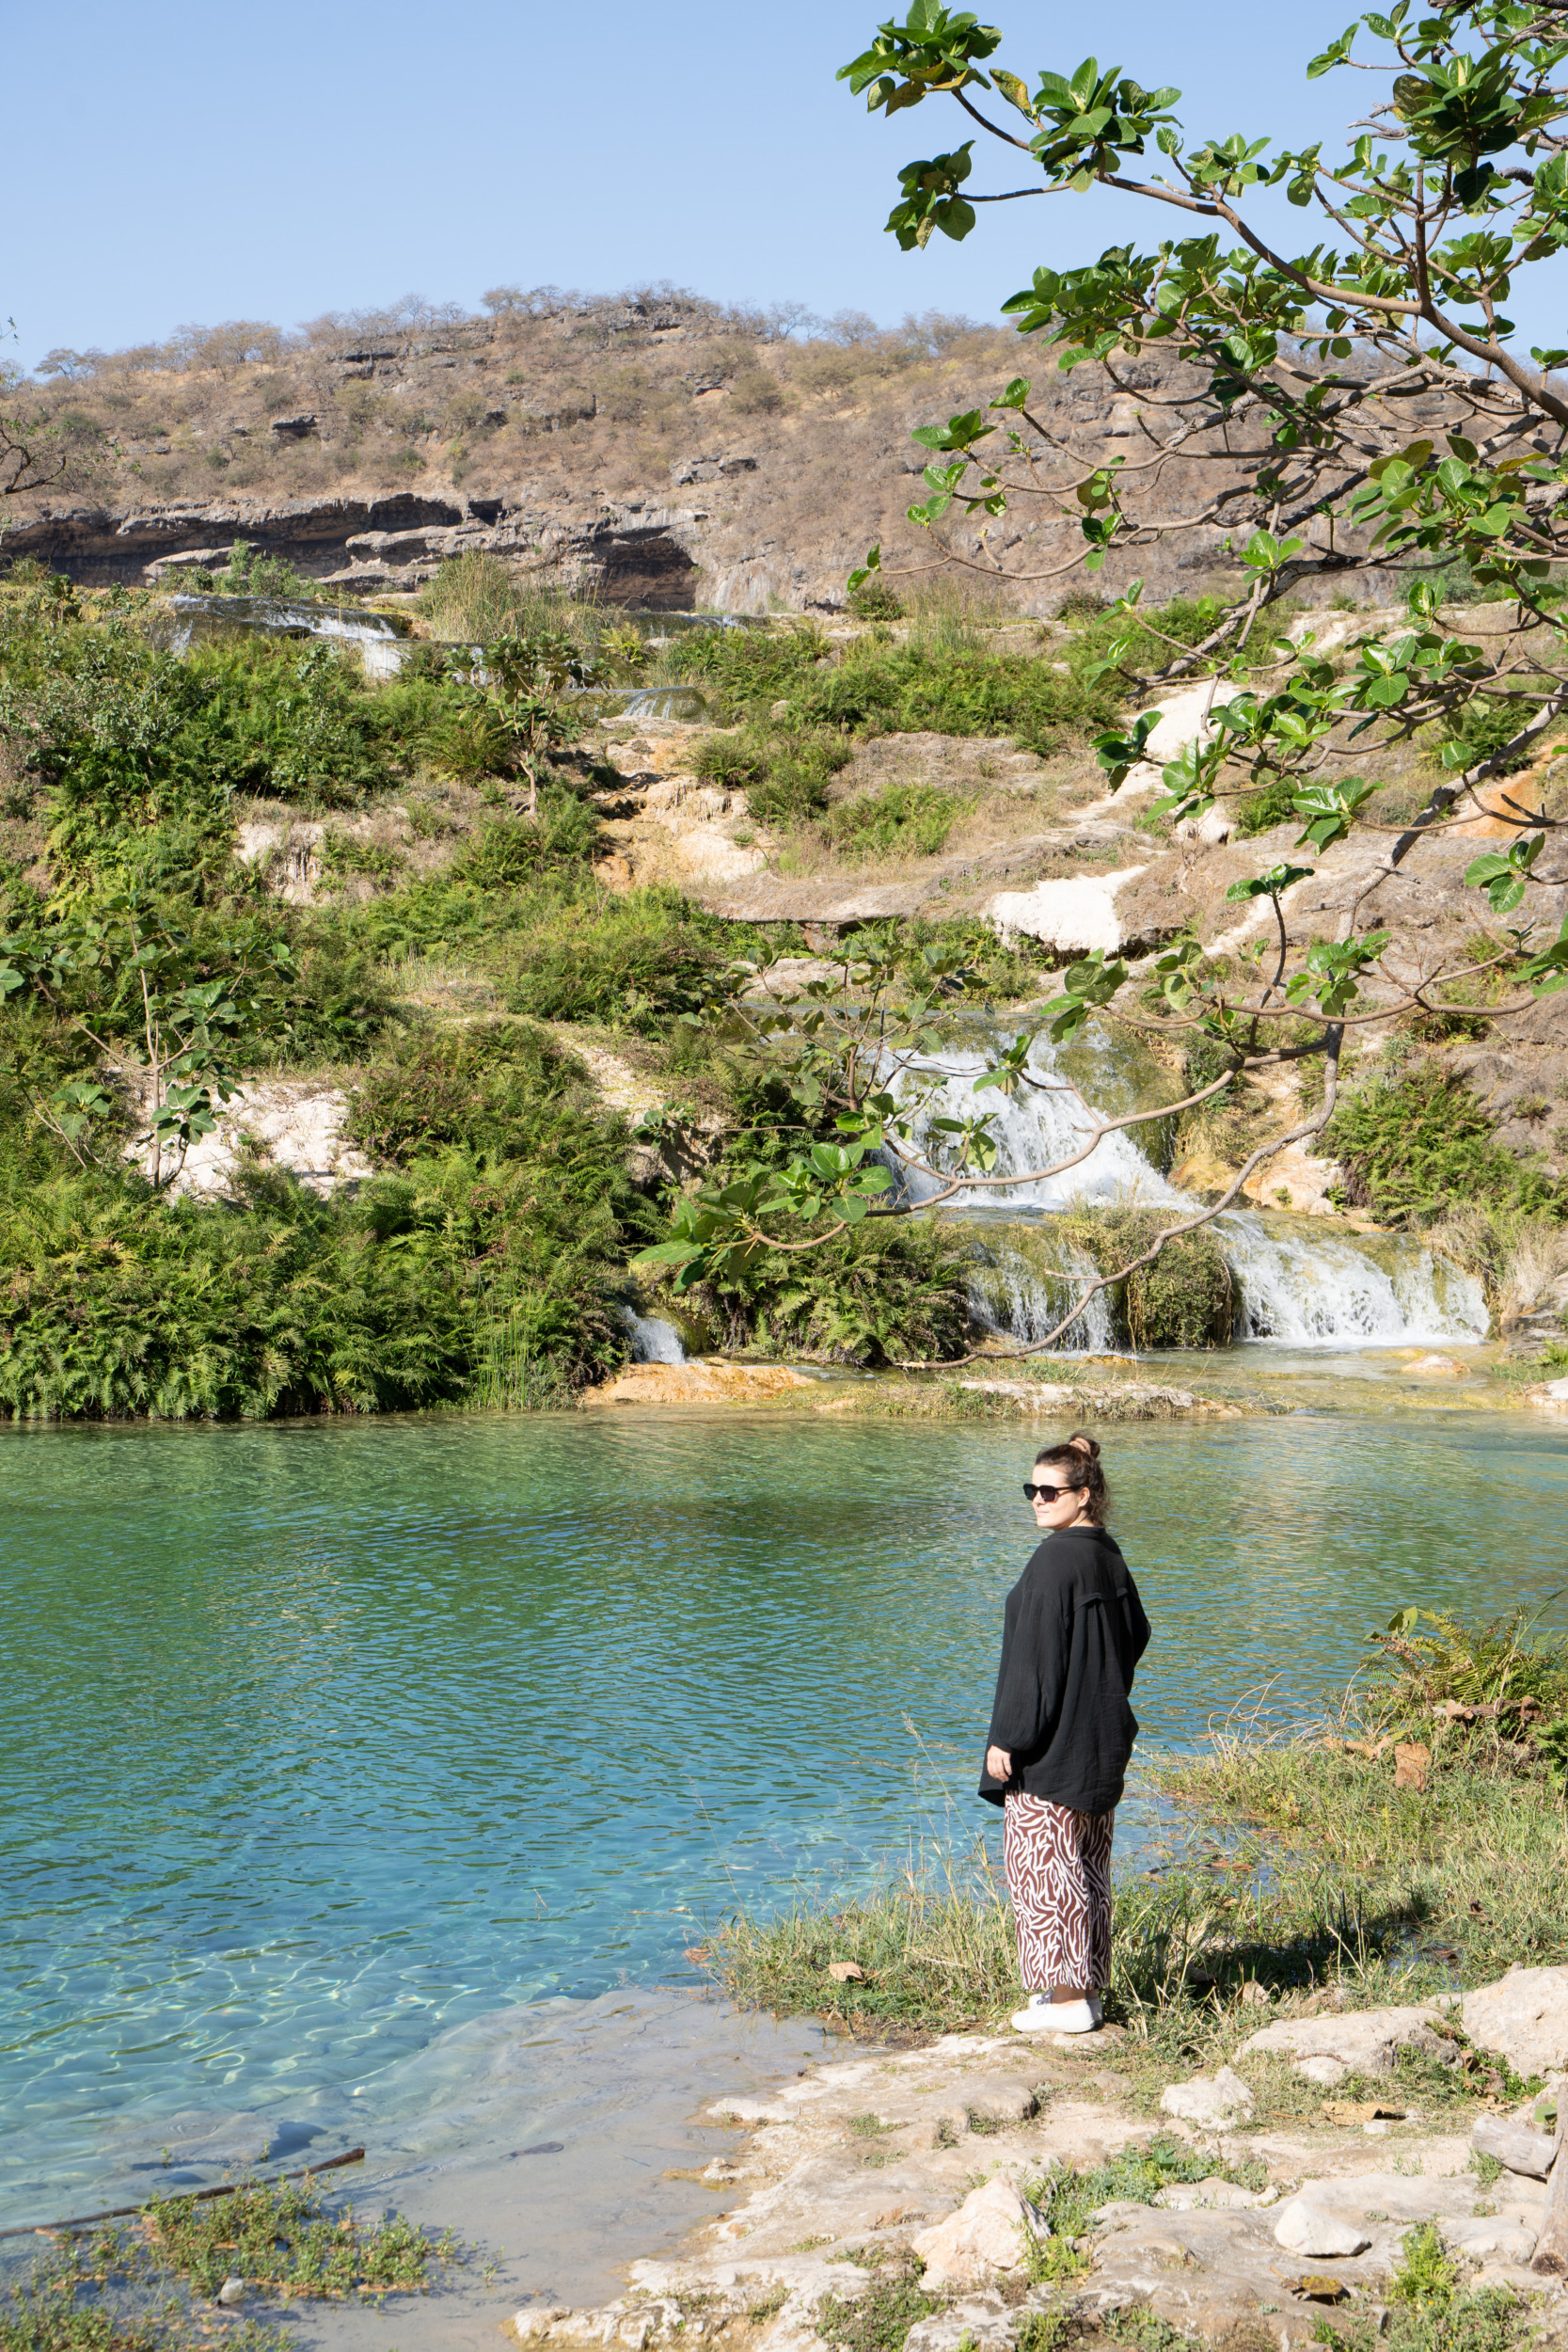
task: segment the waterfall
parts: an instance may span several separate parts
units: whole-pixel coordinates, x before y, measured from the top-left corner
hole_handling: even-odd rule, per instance
[[[169,649],[182,655],[195,644],[240,631],[303,639],[314,636],[356,644],[367,676],[394,677],[411,649],[389,616],[364,608],[347,607],[307,598],[179,594],[166,600],[175,616]]]
[[[1069,1304],[1099,1272],[1085,1253],[1073,1248],[1057,1248],[1054,1263],[1042,1268],[1031,1262],[1031,1251],[1006,1243],[982,1247],[970,1279],[970,1310],[974,1322],[998,1335],[1037,1345],[1056,1327]],[[1104,1354],[1113,1350],[1115,1343],[1109,1293],[1097,1292],[1054,1346],[1063,1353]]]
[[[686,1362],[685,1351],[678,1332],[673,1325],[663,1318],[643,1316],[628,1307],[624,1307],[623,1318],[631,1336],[632,1361],[673,1365]]]
[[[895,1080],[891,1090],[900,1096],[926,1085],[933,1073],[943,1073],[942,1089],[917,1122],[917,1140],[923,1148],[942,1141],[929,1133],[929,1120],[990,1114],[998,1152],[993,1175],[1009,1175],[1066,1159],[1083,1148],[1089,1131],[1079,1097],[1062,1078],[1048,1049],[1037,1046],[1029,1067],[1051,1089],[1026,1086],[1009,1098],[991,1089],[976,1095],[974,1083],[987,1069],[982,1054],[955,1052],[914,1064],[909,1077]],[[965,1187],[950,1204],[958,1211],[986,1207],[1012,1212],[1136,1200],[1140,1205],[1187,1207],[1191,1204],[1158,1173],[1132,1137],[1136,1131],[1122,1130],[1101,1138],[1090,1155],[1061,1174],[1004,1189],[987,1184]],[[914,1203],[931,1200],[940,1188],[936,1181],[919,1170],[904,1168],[889,1154],[901,1193]]]
[[[1488,1317],[1481,1284],[1409,1237],[1322,1231],[1324,1221],[1241,1209],[1227,1211],[1212,1228],[1236,1281],[1236,1339],[1298,1347],[1473,1343],[1486,1336]],[[1064,1081],[1058,1058],[1048,1046],[1037,1044],[1028,1067],[1050,1087],[1024,1087],[1010,1097],[974,1089],[986,1065],[982,1055],[958,1049],[917,1062],[889,1083],[902,1099],[940,1078],[940,1088],[916,1119],[916,1140],[941,1167],[944,1137],[930,1131],[932,1119],[991,1114],[998,1176],[1051,1166],[1082,1150],[1089,1136],[1082,1099]],[[1169,1184],[1132,1138],[1148,1128],[1108,1134],[1074,1168],[1010,1188],[968,1184],[944,1204],[945,1214],[974,1220],[980,1232],[996,1217],[1034,1218],[1048,1235],[1052,1213],[1070,1207],[1132,1205],[1184,1215],[1199,1204]],[[1066,1285],[1095,1271],[1072,1250],[1027,1244],[1017,1225],[1007,1237],[978,1241],[971,1300],[979,1321],[1027,1344],[1052,1329],[1071,1294]],[[1113,1344],[1109,1295],[1101,1293],[1063,1342],[1070,1349],[1101,1350]],[[890,1148],[896,1192],[912,1203],[931,1201],[942,1188],[935,1178],[901,1163]],[[1085,1082],[1085,1101],[1117,1091],[1107,1037],[1094,1042],[1095,1079]]]
[[[1377,1243],[1332,1233],[1304,1232],[1252,1212],[1227,1212],[1217,1222],[1217,1232],[1237,1281],[1240,1303],[1237,1337],[1300,1346],[1476,1341],[1486,1337],[1488,1315],[1480,1282],[1439,1261],[1412,1238],[1389,1236]]]

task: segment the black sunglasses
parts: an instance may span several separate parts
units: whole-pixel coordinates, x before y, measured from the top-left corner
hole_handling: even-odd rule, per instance
[[[1050,1497],[1054,1498],[1080,1491],[1075,1487],[1069,1486],[1055,1486],[1048,1484],[1037,1485],[1025,1482],[1023,1487],[1024,1497],[1032,1502],[1039,1498]]]

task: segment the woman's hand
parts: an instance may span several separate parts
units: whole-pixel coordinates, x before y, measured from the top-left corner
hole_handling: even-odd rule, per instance
[[[986,1760],[987,1774],[995,1781],[1005,1784],[1012,1778],[1012,1760],[1010,1752],[995,1746],[989,1746]]]

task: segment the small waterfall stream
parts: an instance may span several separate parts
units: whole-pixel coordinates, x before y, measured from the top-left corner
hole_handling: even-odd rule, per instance
[[[1213,1229],[1237,1287],[1236,1339],[1303,1347],[1475,1343],[1486,1335],[1489,1315],[1477,1279],[1438,1259],[1414,1236],[1353,1234],[1316,1218],[1237,1209],[1222,1214]],[[1069,1285],[1095,1271],[1082,1252],[1058,1246],[1046,1254],[996,1228],[1002,1219],[1035,1221],[1042,1243],[1053,1213],[1074,1207],[1125,1205],[1189,1215],[1200,1204],[1170,1184],[1132,1138],[1159,1133],[1148,1128],[1109,1134],[1069,1169],[1006,1188],[983,1183],[968,1185],[944,1205],[944,1214],[974,1219],[980,1231],[973,1305],[981,1320],[1026,1343],[1052,1329],[1073,1293]],[[1029,1067],[1044,1084],[1008,1097],[974,1089],[985,1057],[958,1049],[914,1068],[893,1090],[907,1097],[942,1073],[942,1089],[923,1112],[918,1136],[931,1118],[991,1113],[998,1154],[993,1175],[1014,1175],[1069,1158],[1089,1140],[1081,1102],[1048,1047],[1037,1047]],[[1100,1293],[1067,1338],[1068,1348],[1094,1352],[1113,1343],[1109,1294]],[[925,1172],[904,1168],[889,1153],[899,1189],[911,1201],[930,1201],[941,1187]],[[1102,1038],[1097,1058],[1111,1092],[1117,1088]],[[1092,1106],[1101,1088],[1074,1071]]]

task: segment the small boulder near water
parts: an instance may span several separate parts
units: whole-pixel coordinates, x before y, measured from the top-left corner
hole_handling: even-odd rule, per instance
[[[949,2283],[960,2286],[979,2286],[990,2273],[1013,2271],[1024,2265],[1028,2239],[1034,2233],[1037,2217],[1010,2182],[998,2175],[970,2194],[957,2211],[913,2238],[912,2249],[925,2265],[925,2284]]]
[[[1251,2118],[1255,2098],[1245,2082],[1228,2066],[1223,2066],[1212,2078],[1199,2074],[1184,2084],[1167,2086],[1161,2094],[1161,2111],[1184,2122],[1223,2127]]]
[[[1350,2074],[1386,2074],[1394,2072],[1399,2049],[1411,2046],[1452,2065],[1461,2063],[1458,2048],[1433,2029],[1441,2014],[1434,2007],[1386,2007],[1322,2017],[1281,2020],[1253,2034],[1242,2045],[1236,2056],[1286,2052],[1295,2058],[1295,2071],[1325,2087],[1333,2088]]]
[[[1513,1967],[1501,1980],[1465,1994],[1461,2014],[1465,2032],[1480,2047],[1503,2055],[1521,2075],[1568,2070],[1568,1966]]]

